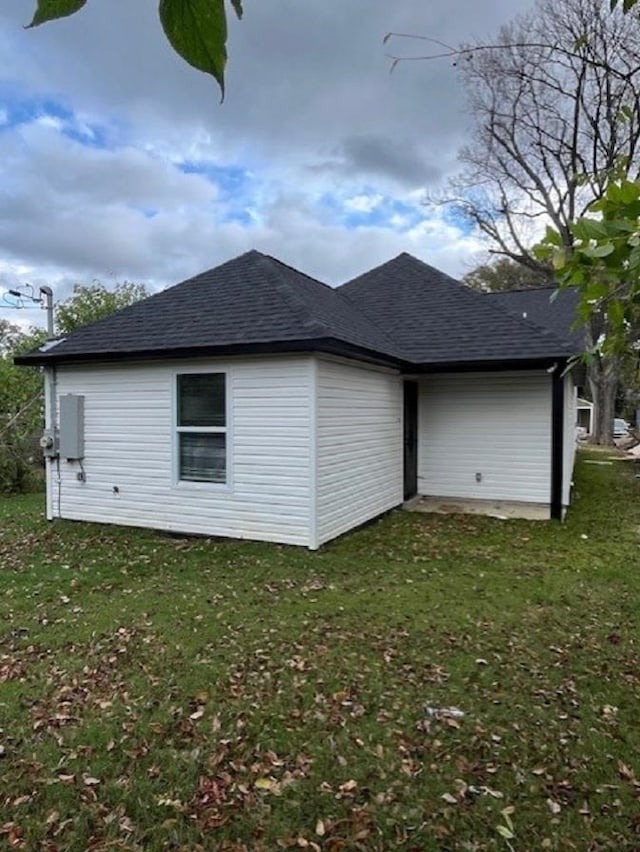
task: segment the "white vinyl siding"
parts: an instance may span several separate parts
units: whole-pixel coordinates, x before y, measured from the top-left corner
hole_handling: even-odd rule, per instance
[[[50,495],[53,515],[66,518],[147,527],[175,531],[309,545],[311,501],[309,474],[312,432],[310,418],[312,388],[310,355],[260,358],[222,359],[107,365],[69,366],[58,368],[58,395],[73,393],[85,395],[85,484],[77,481],[78,463],[60,462],[59,503],[56,464],[50,467]],[[227,373],[228,402],[226,483],[176,481],[175,374],[191,370]]]
[[[418,491],[422,496],[519,501],[549,504],[551,488],[551,376],[544,371],[435,375],[421,379],[419,393],[418,456]]]
[[[565,508],[570,505],[572,479],[575,460],[576,448],[577,402],[577,389],[574,384],[573,376],[569,373],[564,378],[564,405],[563,470],[562,504]]]
[[[353,363],[318,358],[316,370],[316,416],[317,428],[316,461],[317,541],[321,544],[355,527],[400,504],[403,498],[402,381],[399,374]]]

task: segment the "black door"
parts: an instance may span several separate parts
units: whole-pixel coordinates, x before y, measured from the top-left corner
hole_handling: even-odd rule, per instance
[[[404,499],[408,500],[417,494],[417,442],[418,386],[416,382],[406,381],[404,385]]]

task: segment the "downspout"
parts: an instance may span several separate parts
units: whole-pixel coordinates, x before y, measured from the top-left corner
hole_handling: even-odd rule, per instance
[[[552,431],[551,438],[551,491],[550,514],[552,519],[562,520],[563,516],[562,494],[563,490],[564,442],[564,391],[563,372],[566,362],[558,362],[554,367],[552,373],[552,422],[551,427]]]

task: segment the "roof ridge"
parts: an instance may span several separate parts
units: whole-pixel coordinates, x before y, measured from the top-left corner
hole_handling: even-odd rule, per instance
[[[299,275],[314,284],[319,285],[335,299],[351,310],[358,311],[359,315],[363,319],[380,334],[382,339],[388,345],[388,352],[394,353],[399,358],[397,343],[385,328],[380,325],[365,311],[360,310],[356,304],[344,293],[339,292],[340,286],[332,286],[287,264],[271,256],[265,255],[275,263]],[[303,307],[310,315],[313,323],[312,327],[334,337],[336,331],[321,320],[315,317],[304,302]],[[284,285],[289,289],[295,301],[301,302],[299,289],[289,282],[283,281]]]
[[[280,260],[280,259],[268,254],[264,254],[257,252],[264,257],[304,278],[305,278],[316,284],[320,285],[329,290],[334,291],[337,289],[330,285],[300,270],[295,267]]]
[[[363,317],[379,332],[384,336],[385,340],[387,340],[394,350],[399,348],[397,342],[394,341],[387,330],[380,325],[378,323],[371,314],[357,305],[355,301],[351,299],[347,293],[340,293],[339,291],[343,285],[338,285],[334,290],[339,298],[347,302],[351,308],[360,312]]]
[[[285,263],[270,255],[264,255],[265,258],[285,268],[330,292],[339,302],[346,303],[351,310],[359,310],[355,304],[349,299],[347,295],[339,292],[340,287],[334,287]],[[285,279],[278,278],[278,281],[285,286],[293,301],[299,305],[310,319],[308,326],[330,335],[334,335],[334,330],[324,322],[313,315],[311,310],[300,296],[300,290]],[[397,345],[386,330],[376,322],[365,311],[359,311],[363,318],[380,333],[392,351],[396,351]]]
[[[489,309],[503,316],[508,316],[510,320],[515,322],[520,325],[525,326],[536,332],[541,333],[551,341],[563,346],[567,343],[546,327],[540,326],[527,318],[517,316],[501,306],[495,306],[491,304]],[[438,270],[435,270],[444,278],[446,278],[461,290],[475,297],[482,299],[488,294],[479,293],[471,288],[460,280]],[[406,252],[402,252],[399,257],[405,256],[418,263],[428,268],[436,269],[423,261]],[[526,290],[536,290],[539,288],[522,288],[519,292],[523,292]]]
[[[368,278],[375,274],[380,274],[388,266],[394,267],[400,259],[408,260],[415,264],[419,265],[443,278],[447,279],[465,290],[471,290],[459,280],[454,278],[446,273],[429,264],[406,251],[404,251],[389,260],[382,263],[370,270],[368,270],[340,285],[338,289],[348,287],[363,278]]]
[[[560,289],[560,285],[556,284],[549,284],[540,286],[535,285],[530,287],[524,287],[494,291],[487,291],[482,293],[481,295],[494,296],[501,296],[508,295],[512,293],[535,292],[539,292],[549,290],[555,291]]]
[[[569,344],[566,338],[532,321],[527,321],[508,309],[497,299],[491,300],[483,299],[485,295],[474,291],[462,282],[404,251],[394,259],[386,262],[344,284],[342,292],[371,319],[376,316],[383,322],[384,318],[375,306],[370,312],[368,300],[361,295],[370,287],[382,287],[387,279],[400,289],[405,280],[410,291],[425,285],[433,298],[453,299],[466,306],[465,312],[484,314],[487,321],[499,320],[507,337],[524,341],[529,345],[537,340],[542,345],[552,346],[559,353],[568,353]]]
[[[295,313],[298,319],[305,327],[328,335],[331,331],[326,324],[316,318],[296,287],[292,286],[290,282],[276,272],[273,266],[278,264],[297,274],[304,275],[294,268],[278,261],[271,256],[260,252],[256,252],[265,263],[275,290],[285,305]],[[304,276],[313,280],[310,276]]]
[[[393,264],[403,257],[413,258],[408,252],[400,252],[397,256],[386,261],[347,280],[338,285],[337,289],[340,290],[353,284],[363,278],[368,277],[376,273],[380,273],[384,268]]]

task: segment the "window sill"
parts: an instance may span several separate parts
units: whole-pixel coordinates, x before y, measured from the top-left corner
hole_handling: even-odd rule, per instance
[[[228,481],[223,483],[189,480],[174,480],[172,488],[179,491],[197,491],[227,493],[232,493],[231,485]]]

